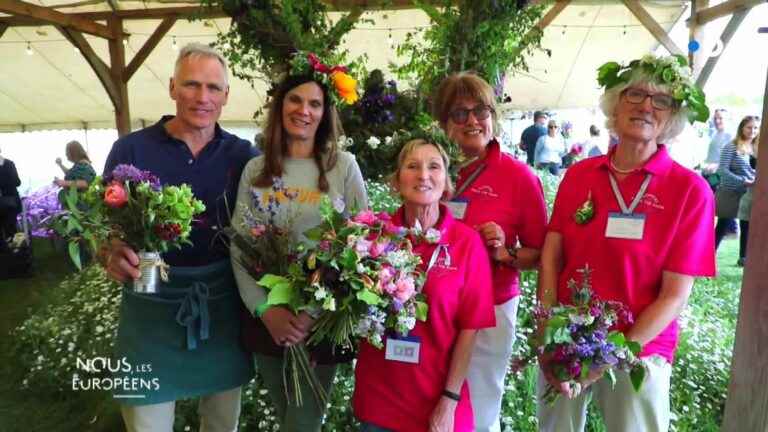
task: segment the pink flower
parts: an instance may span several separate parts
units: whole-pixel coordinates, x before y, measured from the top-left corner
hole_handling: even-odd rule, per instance
[[[266,230],[266,226],[262,224],[258,224],[251,228],[250,233],[252,237],[258,237],[262,235]]]
[[[387,239],[382,240],[384,241],[378,240],[380,241],[374,241],[371,245],[369,250],[369,254],[372,258],[376,258],[382,254],[386,250],[390,243]]]
[[[391,295],[395,292],[397,288],[395,284],[391,282],[389,282],[385,284],[382,284],[382,287],[385,292]]]
[[[384,266],[379,270],[378,274],[378,278],[379,282],[382,286],[387,284],[393,279],[395,275],[395,271],[392,267],[388,266]]]
[[[401,226],[396,225],[390,221],[387,221],[384,227],[384,232],[389,235],[402,236],[404,236],[406,232],[406,228]]]
[[[361,212],[356,215],[352,218],[353,221],[358,223],[363,224],[370,226],[374,225],[376,221],[376,217],[374,213],[370,210],[365,211]]]
[[[402,303],[404,303],[408,300],[414,295],[415,291],[414,280],[410,277],[406,277],[398,280],[396,284],[396,290],[394,293],[394,297]]]
[[[371,246],[372,242],[361,238],[356,241],[355,246],[355,250],[358,256],[362,258],[363,257],[368,256],[369,250]]]
[[[125,189],[121,184],[117,182],[113,182],[106,188],[104,196],[104,202],[110,207],[115,208],[119,208],[123,206],[128,202],[127,193]]]
[[[329,241],[327,240],[321,240],[318,244],[318,248],[321,250],[326,252],[330,250],[331,249],[331,245]]]
[[[377,213],[376,216],[379,221],[391,221],[391,216],[389,213],[385,212],[382,211],[382,212]]]

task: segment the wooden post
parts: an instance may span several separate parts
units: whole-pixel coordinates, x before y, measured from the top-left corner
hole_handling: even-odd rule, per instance
[[[115,105],[115,110],[116,128],[120,137],[126,135],[131,132],[129,102],[127,84],[125,61],[125,51],[122,38],[121,36],[108,40],[110,57],[110,74],[119,94],[120,103]],[[119,18],[113,17],[108,20],[108,26],[114,35],[123,35],[123,21]]]
[[[5,24],[0,24],[0,37],[1,39],[3,35],[9,27],[9,25]]]
[[[655,20],[640,3],[638,0],[623,0],[625,5],[648,31],[655,37],[658,42],[662,44],[671,54],[682,55],[686,54],[675,44],[661,25],[658,24]]]
[[[705,47],[708,46],[706,38],[706,34],[705,30],[706,24],[702,24],[697,21],[697,12],[708,7],[710,0],[691,0],[691,15],[690,26],[689,41],[697,41],[699,44],[699,49],[688,54],[690,66],[692,70],[694,78],[698,77],[703,67],[709,53],[706,52]]]
[[[768,167],[768,121],[763,121],[760,136],[758,164],[758,177],[753,194],[754,199],[751,213],[746,266],[744,271],[734,351],[731,366],[731,376],[722,432],[768,431],[768,254],[765,249],[768,239]],[[768,76],[764,96],[763,119],[768,115]]]

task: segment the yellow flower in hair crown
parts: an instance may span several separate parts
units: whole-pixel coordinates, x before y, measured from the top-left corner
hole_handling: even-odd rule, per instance
[[[293,56],[290,62],[290,75],[311,75],[318,81],[326,85],[330,91],[329,94],[334,104],[338,106],[345,104],[349,105],[353,104],[358,100],[357,87],[357,80],[350,75],[347,67],[342,65],[328,66],[321,61],[316,54],[303,51],[298,51]]]

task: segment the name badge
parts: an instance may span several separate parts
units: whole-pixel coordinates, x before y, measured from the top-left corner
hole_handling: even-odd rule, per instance
[[[467,208],[469,203],[468,200],[459,198],[460,199],[455,199],[447,202],[446,205],[450,210],[454,218],[460,220],[464,219]]]
[[[629,239],[638,240],[643,238],[644,227],[646,215],[642,214],[625,214],[617,212],[610,212],[606,228],[605,236],[609,238]]]
[[[385,360],[397,361],[415,364],[419,364],[420,342],[420,338],[415,336],[404,337],[388,336],[386,340]]]

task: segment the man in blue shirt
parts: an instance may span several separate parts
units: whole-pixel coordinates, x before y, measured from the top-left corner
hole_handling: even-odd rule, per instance
[[[241,172],[246,164],[257,153],[248,142],[224,131],[217,123],[229,92],[226,62],[217,52],[202,44],[189,44],[180,51],[170,83],[170,95],[176,104],[176,115],[164,117],[154,125],[121,138],[113,144],[103,172],[108,175],[118,164],[130,164],[157,175],[163,184],[189,184],[196,197],[204,202],[206,210],[193,225],[190,239],[194,245],[163,254],[163,260],[170,266],[168,282],[161,284],[158,294],[142,294],[131,291],[130,280],[140,278],[138,253],[117,240],[104,254],[106,270],[111,277],[126,284],[123,289],[119,326],[115,354],[133,366],[148,365],[152,371],[138,378],[157,379],[157,388],[115,391],[128,431],[173,430],[175,400],[200,396],[199,410],[201,430],[220,432],[237,430],[241,387],[253,377],[253,368],[249,357],[239,344],[240,302],[228,257],[228,250],[218,234],[227,226],[234,205]]]
[[[527,152],[527,164],[534,167],[534,160],[537,142],[540,137],[547,134],[547,124],[549,117],[544,111],[535,111],[534,116],[534,124],[525,129],[522,133],[520,147]]]

